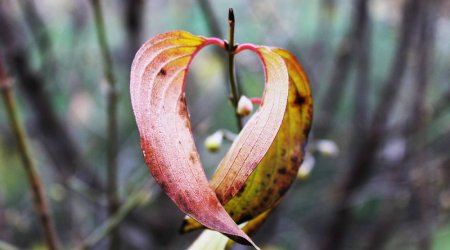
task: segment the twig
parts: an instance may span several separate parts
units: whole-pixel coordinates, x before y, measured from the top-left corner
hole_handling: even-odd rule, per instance
[[[308,60],[311,65],[315,65],[310,71],[313,79],[312,80],[318,84],[311,84],[313,93],[318,93],[317,90],[322,87],[323,79],[326,74],[322,74],[322,70],[326,65],[327,59],[327,53],[329,53],[330,46],[329,42],[332,34],[332,26],[336,10],[335,9],[336,4],[335,0],[321,0],[319,12],[316,23],[317,23],[316,29],[315,27],[314,42],[311,49],[309,49]],[[289,41],[289,44],[294,44],[294,41]],[[298,47],[294,51],[301,51]]]
[[[234,54],[236,47],[234,43],[234,39],[235,21],[234,13],[231,7],[228,14],[228,28],[229,40],[227,46],[228,53],[229,59],[229,73],[230,89],[231,91],[230,96],[230,100],[234,108],[234,112],[236,117],[239,131],[242,130],[243,126],[241,116],[237,113],[237,109],[239,97],[238,88],[235,75],[234,60]]]
[[[127,67],[131,67],[131,63],[134,57],[134,55],[137,51],[139,47],[139,43],[140,35],[143,23],[143,14],[145,9],[144,6],[144,0],[135,0],[131,1],[123,1],[125,5],[124,10],[124,23],[126,28],[127,36],[127,54],[128,52],[127,59]]]
[[[30,29],[32,36],[36,43],[42,58],[43,58],[43,63],[44,71],[48,73],[48,69],[51,69],[53,62],[53,51],[51,50],[52,44],[50,36],[47,28],[44,22],[38,12],[34,0],[29,0],[25,1],[17,1],[23,11],[23,15],[27,25]]]
[[[91,0],[91,4],[94,12],[95,23],[98,41],[100,48],[103,61],[103,69],[108,84],[107,101],[107,123],[108,121],[107,130],[108,141],[107,144],[107,185],[108,207],[108,211],[110,216],[114,214],[117,210],[119,205],[119,199],[117,189],[117,155],[118,151],[117,138],[118,134],[117,123],[117,100],[116,85],[111,56],[106,38],[106,31],[105,29],[100,0]],[[111,232],[110,249],[120,249],[120,240],[119,227]]]
[[[356,81],[354,105],[355,109],[354,125],[355,131],[355,138],[360,138],[363,133],[367,123],[367,92],[369,63],[368,52],[369,35],[368,24],[368,13],[367,0],[355,0],[355,5],[352,17],[352,25],[348,32],[349,34],[342,39],[334,66],[333,72],[330,79],[328,88],[322,100],[321,113],[319,116],[319,122],[316,136],[320,138],[326,137],[331,129],[338,105],[342,98],[350,71],[350,65],[354,62],[357,69],[356,76]]]
[[[414,87],[413,100],[415,100],[411,110],[410,119],[408,123],[405,127],[411,131],[405,131],[405,133],[410,132],[415,142],[406,146],[412,151],[416,151],[418,160],[414,166],[412,171],[418,171],[424,174],[415,181],[410,182],[412,197],[412,203],[415,205],[419,220],[418,234],[419,236],[419,249],[431,249],[432,244],[431,235],[432,231],[430,223],[430,219],[432,215],[432,208],[430,208],[432,191],[429,185],[430,181],[427,177],[428,170],[425,161],[428,152],[418,149],[424,146],[427,136],[426,131],[421,128],[426,127],[425,97],[429,83],[429,66],[432,59],[432,55],[434,40],[435,17],[434,13],[436,13],[439,5],[439,0],[433,0],[429,1],[421,1],[419,7],[419,15],[417,16],[419,24],[416,32],[417,38],[413,52],[417,55],[412,59],[415,60],[413,72],[415,72],[413,79]]]
[[[73,140],[65,125],[58,117],[50,101],[52,98],[45,90],[45,82],[42,74],[33,70],[31,64],[30,60],[27,56],[29,49],[22,37],[24,33],[16,23],[9,10],[2,4],[0,4],[0,41],[5,53],[5,61],[7,61],[15,73],[19,85],[33,111],[39,133],[39,141],[43,146],[57,171],[64,179],[74,174],[81,179],[97,190],[102,189],[101,183],[95,174],[83,160],[80,154],[78,146]]]
[[[221,37],[222,33],[215,14],[212,8],[209,0],[198,0],[200,8],[206,18],[206,22],[208,26],[209,30],[211,36],[220,37]]]
[[[330,78],[329,83],[321,102],[318,106],[321,107],[317,122],[316,121],[317,127],[315,130],[315,138],[325,138],[328,134],[332,126],[337,107],[342,98],[350,71],[350,66],[352,58],[352,40],[355,39],[347,35],[341,42],[339,46],[337,55],[336,56],[333,71]]]
[[[360,139],[366,132],[368,121],[367,117],[368,107],[368,90],[370,83],[369,75],[370,51],[370,33],[369,5],[367,0],[357,0],[355,4],[354,11],[356,12],[353,17],[353,23],[355,23],[353,34],[355,39],[353,43],[354,49],[355,64],[356,72],[354,100],[354,119],[353,121],[354,133],[353,137]]]
[[[120,209],[84,240],[79,247],[75,248],[80,250],[84,249],[88,249],[94,246],[118,227],[132,210],[141,204],[145,202],[149,202],[154,196],[153,188],[149,192],[148,188],[143,188],[133,194],[131,194],[124,204],[120,208]]]
[[[17,140],[19,150],[24,166],[30,186],[33,197],[35,209],[40,221],[43,232],[49,249],[53,250],[58,249],[57,237],[52,224],[52,220],[50,216],[48,205],[44,195],[44,188],[31,155],[24,130],[19,120],[18,110],[15,101],[11,88],[11,84],[4,68],[2,58],[0,58],[0,88],[4,101],[11,127]]]
[[[365,183],[367,182],[374,167],[375,156],[382,142],[389,112],[393,105],[400,88],[400,85],[406,68],[407,54],[411,45],[411,38],[417,23],[415,19],[418,11],[418,4],[419,0],[410,0],[405,3],[401,31],[401,35],[393,61],[390,74],[383,88],[382,97],[376,109],[373,120],[369,128],[370,133],[362,139],[361,146],[359,147],[349,171],[338,189],[339,191],[332,220],[326,233],[326,238],[323,242],[321,249],[325,250],[330,249],[342,249],[344,237],[350,222],[351,216],[350,202],[355,191]]]

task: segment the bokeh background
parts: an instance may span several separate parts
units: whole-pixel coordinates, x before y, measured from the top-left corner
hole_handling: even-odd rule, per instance
[[[315,103],[313,128],[310,136],[308,166],[286,195],[283,202],[254,236],[255,241],[265,249],[422,249],[449,250],[450,244],[450,2],[445,0],[322,0],[244,1],[100,0],[118,97],[117,164],[119,211],[114,217],[120,226],[120,249],[186,249],[199,233],[178,235],[183,216],[154,183],[143,161],[135,122],[131,109],[129,93],[129,72],[132,59],[140,44],[158,33],[180,29],[199,35],[227,38],[227,9],[233,7],[236,18],[236,42],[284,47],[292,51],[302,63],[310,78]],[[111,225],[106,196],[108,145],[107,100],[109,79],[104,74],[105,65],[97,37],[92,1],[84,0],[0,0],[0,55],[13,82],[13,89],[32,153],[43,181],[60,241],[65,248],[77,247],[100,235],[92,244],[92,249],[109,249],[109,234],[102,234],[105,225]],[[215,48],[205,48],[194,60],[187,84],[187,97],[196,142],[206,173],[211,174],[231,143],[225,141],[218,153],[210,153],[203,146],[204,139],[219,129],[237,132],[235,117],[229,103],[226,53]],[[0,241],[14,245],[20,249],[46,249],[38,222],[33,210],[32,198],[3,103],[0,107]],[[260,96],[264,86],[262,68],[255,55],[246,52],[238,55],[236,68],[241,92],[250,97]],[[248,249],[242,245],[233,249]]]

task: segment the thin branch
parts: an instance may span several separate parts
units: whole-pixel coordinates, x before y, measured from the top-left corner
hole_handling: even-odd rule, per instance
[[[411,45],[411,38],[417,24],[415,17],[417,16],[419,0],[409,0],[405,4],[401,29],[401,34],[396,53],[393,59],[393,63],[390,74],[383,88],[380,101],[376,109],[373,120],[369,129],[370,133],[362,139],[361,145],[355,155],[355,159],[352,164],[348,173],[338,188],[339,192],[335,204],[336,208],[326,233],[326,237],[321,249],[341,249],[343,245],[345,233],[350,223],[351,217],[350,201],[357,189],[367,182],[374,167],[375,156],[382,142],[389,112],[392,108],[395,100],[400,89],[407,62],[407,53]]]
[[[127,34],[127,48],[126,53],[128,54],[126,58],[127,58],[127,67],[131,67],[131,63],[134,57],[134,55],[137,51],[139,47],[140,38],[140,34],[142,29],[143,23],[143,14],[145,9],[144,6],[144,0],[134,0],[130,1],[128,0],[124,0],[125,7],[124,8],[124,16],[123,20],[126,29],[125,30]]]
[[[349,34],[340,43],[333,67],[334,67],[329,81],[328,86],[322,99],[318,106],[321,107],[316,124],[315,137],[320,138],[328,137],[327,136],[331,129],[337,108],[342,98],[350,71],[353,49],[352,43],[353,39]]]
[[[48,248],[52,250],[58,249],[57,237],[52,224],[52,220],[50,216],[48,205],[44,195],[44,188],[31,155],[25,133],[19,118],[19,114],[11,88],[11,84],[3,65],[3,59],[0,57],[0,88],[7,112],[11,127],[14,133],[18,143],[19,153],[20,153],[33,197],[36,212],[39,218]]]
[[[413,103],[409,121],[406,128],[413,138],[414,143],[408,144],[407,147],[412,151],[416,151],[418,160],[412,170],[424,174],[416,180],[410,183],[412,195],[414,204],[417,208],[417,212],[420,223],[418,229],[419,249],[431,249],[432,244],[430,219],[432,214],[430,206],[431,202],[431,190],[429,185],[430,181],[427,174],[428,170],[425,161],[428,152],[418,149],[424,146],[427,137],[426,132],[423,128],[427,126],[426,122],[425,99],[429,83],[429,66],[432,61],[432,55],[434,40],[435,28],[434,24],[436,20],[434,13],[436,13],[439,5],[439,0],[432,0],[428,1],[421,1],[419,8],[420,11],[417,17],[419,24],[416,32],[417,38],[413,52],[416,56],[412,57],[414,61],[413,70],[415,74],[413,78],[414,88],[413,99],[415,102]]]
[[[231,91],[230,96],[230,100],[234,108],[234,112],[236,117],[239,131],[243,129],[243,125],[241,117],[237,112],[238,101],[240,96],[238,92],[238,88],[235,74],[234,61],[234,55],[236,47],[234,43],[234,39],[235,21],[234,13],[231,7],[228,14],[228,28],[229,40],[227,46],[228,53],[229,59],[229,69],[228,67],[229,73],[230,89]]]
[[[355,78],[354,109],[353,125],[354,129],[354,138],[361,138],[366,133],[368,122],[368,88],[370,84],[369,71],[369,66],[370,60],[369,56],[370,46],[370,27],[369,8],[367,0],[356,0],[354,9],[355,13],[353,22],[356,23],[353,31],[355,39],[353,43],[354,50],[356,74]]]
[[[222,33],[219,25],[218,20],[213,10],[209,0],[198,0],[199,5],[206,19],[206,22],[208,26],[210,35],[216,37],[221,37]]]
[[[110,216],[114,214],[117,210],[119,205],[119,201],[117,183],[117,157],[118,151],[117,138],[118,134],[117,115],[117,101],[116,85],[112,61],[112,59],[106,37],[106,33],[100,0],[91,0],[91,5],[93,9],[98,41],[101,52],[104,74],[108,83],[107,102],[107,136],[108,140],[107,145],[107,185],[108,207],[108,211]],[[114,229],[111,233],[110,249],[120,249],[120,237],[119,228]]]
[[[32,69],[31,62],[27,55],[30,54],[29,47],[22,38],[24,32],[10,14],[10,12],[5,6],[0,5],[0,43],[5,54],[5,58],[14,73],[20,87],[33,111],[39,133],[39,140],[59,174],[65,179],[74,174],[81,179],[97,190],[102,189],[101,182],[81,157],[78,146],[74,141],[65,125],[57,115],[51,103],[51,96],[45,91],[45,81],[41,73]]]
[[[51,39],[47,28],[43,20],[36,9],[35,0],[27,0],[25,1],[17,1],[24,13],[23,14],[25,20],[30,29],[32,36],[36,43],[42,58],[44,59],[43,65],[44,71],[49,73],[48,70],[52,67],[53,53],[51,49],[52,45]]]
[[[313,82],[318,83],[311,85],[313,93],[317,93],[317,90],[323,85],[325,74],[322,73],[324,68],[326,65],[328,60],[327,56],[329,52],[330,48],[330,38],[332,34],[332,27],[333,21],[335,17],[336,7],[336,0],[321,0],[320,2],[319,13],[316,20],[317,26],[314,32],[314,42],[309,50],[308,55],[308,63],[315,66],[310,70],[312,77]],[[293,41],[289,41],[289,44],[297,44]],[[302,51],[298,48],[295,48],[295,51]]]
[[[104,238],[108,236],[111,232],[117,229],[119,225],[123,222],[126,217],[133,209],[142,204],[150,202],[154,196],[154,189],[150,189],[150,192],[147,188],[143,188],[135,193],[130,195],[126,201],[114,215],[113,215],[98,228],[85,239],[76,249],[89,249],[93,247],[97,244]]]
[[[357,70],[356,75],[355,100],[354,98],[355,108],[354,126],[355,128],[355,137],[358,138],[363,134],[367,124],[367,93],[369,62],[368,52],[369,38],[369,18],[368,13],[367,0],[355,0],[355,5],[352,17],[352,25],[349,30],[347,35],[342,40],[335,60],[334,67],[329,83],[328,89],[326,91],[321,103],[321,112],[319,115],[319,120],[316,135],[321,138],[327,137],[332,127],[337,108],[343,96],[346,85],[350,72],[351,64],[354,63]]]

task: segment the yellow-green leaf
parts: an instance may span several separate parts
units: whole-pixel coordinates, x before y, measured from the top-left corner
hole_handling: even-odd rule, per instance
[[[276,48],[271,48],[270,50],[280,56],[283,60],[288,70],[289,76],[289,89],[288,102],[285,110],[281,127],[276,136],[269,150],[245,183],[245,184],[233,198],[225,203],[225,209],[238,224],[252,219],[272,208],[277,204],[295,179],[299,167],[303,159],[305,151],[305,146],[311,125],[312,117],[312,98],[309,83],[305,73],[300,64],[291,53],[285,50]],[[187,232],[203,227],[194,220],[188,218],[184,223],[181,232]],[[216,189],[216,193],[219,197],[223,196],[223,189]],[[261,47],[254,47],[257,51],[261,51]],[[213,175],[212,183],[216,182]]]

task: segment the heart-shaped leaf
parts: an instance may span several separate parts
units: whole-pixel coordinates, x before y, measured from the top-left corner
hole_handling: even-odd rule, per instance
[[[285,50],[277,48],[271,48],[271,51],[281,56],[287,67],[289,74],[289,88],[288,103],[285,110],[282,124],[270,148],[262,160],[237,194],[232,199],[225,203],[225,207],[227,211],[238,224],[248,221],[254,218],[259,217],[278,204],[283,195],[295,179],[299,167],[303,159],[305,146],[311,125],[312,117],[312,98],[308,80],[300,64],[291,53]],[[202,227],[203,226],[192,219],[186,219],[181,230],[183,232],[191,231]],[[262,48],[251,45],[241,45],[238,49],[239,52],[246,48],[256,51]],[[222,190],[216,189],[216,193],[220,197],[221,195],[217,193]],[[213,182],[217,175],[213,175]]]
[[[141,145],[145,161],[156,181],[180,209],[207,227],[232,237],[244,243],[254,244],[248,236],[242,232],[230,217],[218,200],[214,192],[210,187],[206,176],[201,165],[192,135],[184,94],[184,86],[188,69],[194,55],[203,47],[209,44],[216,44],[223,47],[223,42],[215,38],[208,39],[194,36],[188,32],[176,31],[162,34],[155,37],[146,42],[137,53],[133,62],[130,79],[130,88],[132,104],[141,139]]]
[[[218,39],[197,37],[183,31],[176,31],[159,35],[146,42],[137,53],[132,66],[130,87],[132,104],[141,138],[141,145],[146,163],[157,182],[181,210],[208,228],[218,231],[240,242],[254,244],[246,234],[240,230],[221,204],[234,197],[269,149],[282,123],[287,102],[289,81],[287,68],[282,58],[267,47],[257,47],[246,45],[250,49],[254,47],[264,66],[266,85],[261,107],[247,124],[221,163],[212,182],[214,190],[210,188],[194,143],[184,96],[184,86],[189,65],[197,52],[206,45],[215,44],[224,48],[224,42]]]

